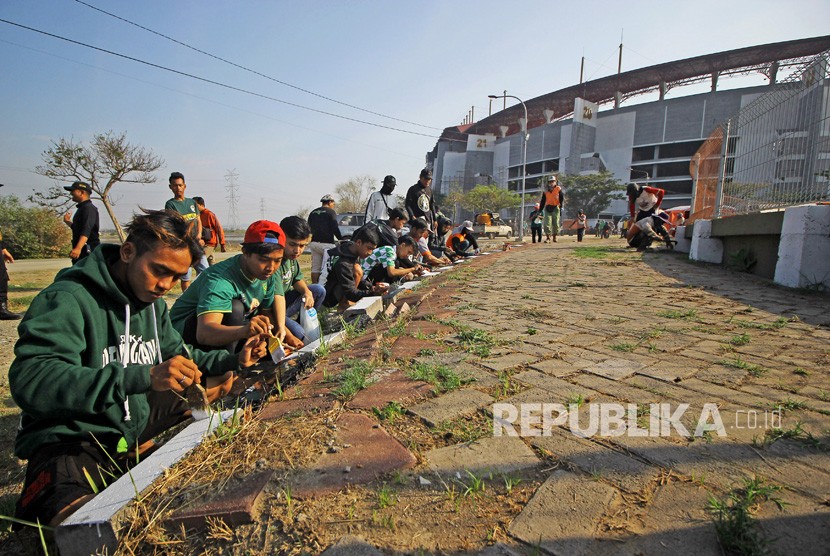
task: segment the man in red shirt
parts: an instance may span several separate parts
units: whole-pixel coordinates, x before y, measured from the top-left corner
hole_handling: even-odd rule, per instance
[[[202,232],[205,243],[204,248],[205,255],[210,266],[214,265],[214,253],[218,244],[222,253],[226,252],[225,235],[222,227],[215,214],[205,207],[205,203],[203,197],[193,197],[199,210],[199,216],[202,226]]]

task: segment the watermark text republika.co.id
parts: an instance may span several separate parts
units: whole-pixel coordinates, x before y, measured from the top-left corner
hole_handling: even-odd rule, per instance
[[[574,435],[587,438],[595,436],[606,437],[626,436],[637,437],[679,436],[684,437],[700,437],[715,434],[724,438],[728,433],[716,403],[707,403],[696,409],[687,403],[676,404],[668,403],[634,404],[608,403],[593,403],[595,404],[528,403],[515,404],[497,403],[493,405],[493,436],[551,436],[554,427],[565,427]],[[759,429],[781,428],[782,409],[764,411],[742,410],[734,411],[734,428]],[[695,418],[693,430],[682,421],[689,423],[689,417]]]

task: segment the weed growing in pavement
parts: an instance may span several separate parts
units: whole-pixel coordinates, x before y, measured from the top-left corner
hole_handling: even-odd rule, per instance
[[[408,377],[414,380],[418,380],[432,384],[439,393],[450,391],[458,388],[462,385],[472,381],[472,379],[463,379],[456,373],[446,365],[418,362],[412,364],[412,370],[408,373]]]
[[[383,484],[377,493],[378,505],[379,508],[382,509],[393,506],[397,503],[397,498],[394,493],[392,489],[388,487],[387,483],[383,483]]]
[[[818,398],[822,401],[830,401],[830,392],[824,391],[826,390],[821,390],[818,394]]]
[[[686,310],[669,310],[658,312],[657,316],[665,318],[673,319],[692,320],[697,317],[697,311],[694,309],[690,309]]]
[[[789,439],[799,441],[813,448],[817,448],[825,451],[830,449],[830,446],[823,444],[810,433],[805,431],[801,421],[797,421],[790,429],[777,428],[767,429],[764,436],[760,441],[755,436],[752,440],[752,445],[757,448],[765,448],[780,439]]]
[[[566,406],[575,405],[580,408],[586,401],[586,399],[584,395],[580,393],[570,393],[566,399]]]
[[[575,247],[572,252],[575,256],[582,258],[601,259],[609,258],[613,250],[610,247],[591,246],[587,247]]]
[[[728,342],[733,346],[742,346],[747,345],[750,341],[750,336],[745,333],[733,336]]]
[[[781,490],[781,486],[765,484],[762,478],[745,478],[743,487],[731,491],[725,500],[720,500],[711,495],[706,509],[714,516],[716,530],[720,544],[726,554],[767,554],[769,542],[763,538],[760,532],[758,523],[754,516],[760,503],[766,501],[772,501],[779,509],[783,509],[786,503],[779,498],[777,493]]]
[[[587,284],[586,284],[582,282],[573,282],[568,284],[569,287],[577,287],[584,288],[588,287]]]
[[[461,442],[472,442],[492,433],[492,421],[489,416],[485,419],[478,419],[461,417],[450,421],[446,421],[442,423],[436,428],[436,432],[446,438],[450,438],[454,441]]]
[[[784,327],[794,319],[789,319],[781,317],[772,323],[761,323],[730,318],[728,322],[735,324],[741,328],[763,330],[777,330]]]
[[[281,490],[286,500],[287,516],[289,521],[293,521],[293,499],[290,488],[291,487],[287,486]]]
[[[402,416],[405,412],[404,408],[396,401],[390,401],[383,408],[373,407],[372,410],[375,415],[382,421],[387,421],[391,423],[398,417]]]
[[[373,524],[390,530],[392,531],[396,531],[397,527],[396,521],[394,515],[388,514],[383,516],[379,516],[376,510],[373,510],[372,521]]]
[[[787,399],[779,402],[775,405],[779,408],[786,410],[796,410],[807,409],[808,406],[805,402],[791,399],[789,396]]]
[[[793,370],[793,373],[797,375],[804,376],[806,376],[805,377],[810,375],[810,373],[804,369],[800,367],[797,367],[797,368]]]
[[[666,331],[666,328],[662,326],[656,326],[651,329],[643,333],[640,337],[640,341],[650,340],[659,338],[662,334],[662,333]]]
[[[616,324],[620,324],[626,320],[619,316],[615,316],[610,319],[609,319],[611,324],[618,325]]]
[[[529,294],[522,294],[521,297],[521,299],[530,299],[533,297]]]
[[[620,343],[612,344],[608,347],[616,351],[625,352],[629,352],[627,353],[633,352],[637,348],[637,344],[629,343],[624,343]]]
[[[418,356],[432,356],[436,354],[436,350],[429,348],[423,348],[418,351]]]
[[[408,322],[408,318],[399,317],[393,326],[389,327],[387,334],[392,337],[398,337],[404,335],[405,333]]]
[[[749,363],[743,360],[737,355],[733,361],[725,360],[721,360],[718,364],[729,367],[745,370],[755,377],[759,377],[768,372],[768,370],[758,365]]]
[[[349,400],[359,391],[365,388],[370,384],[367,381],[368,377],[374,369],[371,364],[362,360],[346,359],[347,368],[334,379],[340,385],[331,392],[337,397],[342,400]]]
[[[537,328],[529,327],[526,332],[526,334],[531,335],[536,335],[538,332]]]
[[[464,487],[463,495],[467,497],[474,497],[484,493],[486,489],[486,485],[483,477],[479,477],[467,469],[466,472],[470,479],[469,483],[465,482],[460,482],[461,486]]]
[[[519,392],[520,388],[519,384],[513,381],[511,373],[504,371],[498,373],[499,384],[496,390],[496,399],[502,399],[508,396]]]
[[[503,475],[503,479],[506,492],[509,496],[512,492],[513,488],[515,488],[518,484],[522,482],[522,479],[520,478],[507,475]]]

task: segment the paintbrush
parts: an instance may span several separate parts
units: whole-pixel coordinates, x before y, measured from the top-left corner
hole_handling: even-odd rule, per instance
[[[195,382],[185,389],[184,396],[190,409],[193,419],[197,421],[206,419],[210,416],[211,410],[209,402],[204,388],[197,382]],[[193,359],[191,350],[187,344],[183,344],[183,356],[192,361]]]

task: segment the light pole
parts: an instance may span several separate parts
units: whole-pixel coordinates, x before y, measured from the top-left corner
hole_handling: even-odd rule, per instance
[[[518,237],[520,238],[520,242],[523,242],[524,232],[523,226],[524,222],[525,191],[526,181],[526,168],[527,146],[529,136],[528,129],[528,115],[526,105],[520,98],[513,95],[507,95],[506,92],[502,95],[488,95],[489,99],[505,98],[511,98],[520,102],[524,111],[523,149],[522,154],[522,170],[521,199],[519,229]]]

